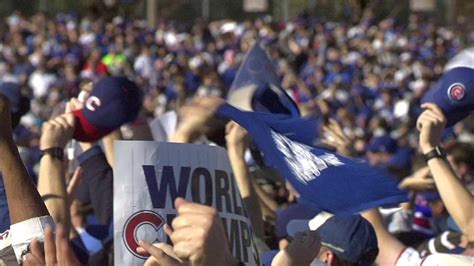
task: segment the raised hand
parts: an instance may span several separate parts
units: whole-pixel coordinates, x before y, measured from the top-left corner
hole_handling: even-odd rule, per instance
[[[173,247],[167,244],[163,243],[157,243],[153,245],[145,241],[139,241],[140,247],[137,248],[137,252],[144,254],[149,254],[151,255],[144,264],[146,266],[158,265],[165,266],[174,266],[189,265],[189,262],[184,262],[177,257],[173,250]]]
[[[164,229],[174,244],[173,249],[174,253],[183,261],[189,260],[194,265],[234,265],[236,262],[232,255],[228,245],[228,241],[221,219],[218,214],[217,210],[211,207],[199,204],[188,202],[181,198],[176,198],[175,204],[178,215],[172,222],[172,229],[166,224]]]
[[[225,102],[223,99],[215,97],[195,97],[191,103],[184,106],[179,110],[179,115],[180,121],[177,129],[174,135],[169,139],[173,142],[191,142],[202,134],[203,134],[210,130],[211,125],[215,122],[215,114],[218,108]]]
[[[446,118],[440,108],[436,105],[432,103],[425,103],[420,106],[425,110],[419,117],[417,121],[417,128],[420,132],[419,145],[423,153],[427,153],[440,144],[442,133],[445,127],[446,123]]]
[[[343,155],[348,156],[353,155],[354,151],[352,147],[352,142],[350,138],[345,134],[340,124],[335,120],[331,118],[328,124],[323,126],[322,130],[323,130],[325,137],[321,142],[331,147],[335,148],[337,152]]]
[[[74,130],[74,116],[69,113],[60,116],[43,124],[43,132],[40,141],[40,149],[43,150],[54,147],[64,148],[70,139],[71,141]]]
[[[249,146],[250,140],[247,130],[246,130],[236,123],[232,121],[226,125],[226,136],[227,148],[239,151],[241,153],[245,152],[246,148]]]

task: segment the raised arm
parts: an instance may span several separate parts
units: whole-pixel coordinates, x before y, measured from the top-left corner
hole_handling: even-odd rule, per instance
[[[43,130],[40,142],[40,149],[45,152],[41,159],[38,182],[38,190],[44,201],[55,222],[63,224],[67,235],[69,234],[70,220],[68,198],[66,187],[64,163],[62,156],[54,151],[61,152],[67,143],[72,137],[74,126],[74,118],[72,114],[65,114],[47,122],[43,126]]]
[[[258,197],[250,180],[250,174],[244,158],[245,152],[248,146],[249,142],[247,131],[234,122],[229,122],[226,127],[226,137],[228,153],[229,158],[237,185],[238,185],[241,196],[244,201],[246,207],[256,236],[262,238],[264,237],[263,223],[262,218],[262,213],[259,202]]]
[[[48,211],[22,162],[15,144],[12,137],[12,133],[10,117],[9,103],[7,98],[0,95],[0,170],[2,173],[10,215],[10,219],[12,224],[18,223],[35,217],[39,217],[49,215]]]
[[[462,231],[468,237],[469,241],[474,241],[474,198],[456,175],[448,161],[444,158],[433,158],[428,161],[428,166],[435,181],[436,186],[445,205],[448,211]],[[419,145],[424,155],[440,145],[441,135],[446,123],[446,119],[439,107],[431,103],[427,103],[422,105],[425,110],[418,119],[417,126],[420,132]]]

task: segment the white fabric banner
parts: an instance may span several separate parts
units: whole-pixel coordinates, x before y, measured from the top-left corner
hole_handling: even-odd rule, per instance
[[[234,179],[225,149],[215,146],[144,141],[115,141],[116,162],[114,172],[114,237],[115,265],[143,265],[146,258],[136,252],[138,240],[146,240],[150,242],[165,242],[169,241],[162,228],[165,222],[170,224],[176,213],[173,205],[176,197],[183,197],[187,200],[212,206],[217,208],[223,221],[234,257],[248,265],[255,265],[260,264],[258,254],[256,250],[251,227],[244,205]]]

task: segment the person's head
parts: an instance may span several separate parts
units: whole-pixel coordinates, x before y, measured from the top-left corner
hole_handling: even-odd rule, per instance
[[[455,143],[448,151],[448,158],[452,165],[455,171],[458,175],[465,183],[469,183],[473,181],[474,177],[474,147],[472,144],[464,143]]]
[[[398,147],[396,140],[395,140],[388,135],[384,135],[382,136],[373,138],[367,147],[367,155],[369,162],[372,166],[382,164],[388,161],[391,157],[396,151]]]
[[[141,53],[146,56],[149,56],[151,53],[150,48],[147,46],[143,46],[141,49]]]
[[[319,248],[310,255],[311,262],[310,266],[324,266],[369,265],[373,264],[379,252],[376,235],[372,226],[369,222],[359,215],[345,216],[335,216],[325,212],[321,212],[311,220],[299,220],[297,219],[289,221],[286,227],[288,233],[293,239],[290,245],[294,245],[293,241],[302,241],[297,235],[303,232],[310,234],[309,230],[318,235]]]
[[[320,214],[309,222],[310,229],[315,230],[319,233],[321,240],[321,248],[312,265],[321,265],[321,264],[334,266],[357,265],[372,265],[376,258],[379,251],[375,232],[371,224],[365,219],[359,215],[355,215],[346,217],[338,216],[333,216],[329,218],[327,214]]]

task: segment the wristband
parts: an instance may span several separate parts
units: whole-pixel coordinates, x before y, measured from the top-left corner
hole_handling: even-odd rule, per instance
[[[439,146],[437,146],[430,151],[424,154],[423,155],[426,162],[434,158],[446,158],[447,154],[445,150],[441,147]]]
[[[61,148],[57,147],[53,147],[41,151],[41,158],[45,155],[50,155],[54,158],[56,158],[60,160],[63,160],[64,158],[64,150]]]

